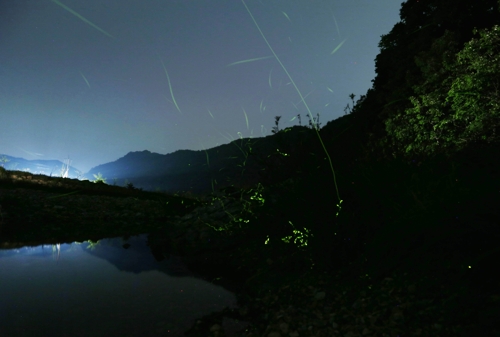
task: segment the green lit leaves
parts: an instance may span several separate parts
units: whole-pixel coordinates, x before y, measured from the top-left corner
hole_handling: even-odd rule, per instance
[[[404,113],[393,115],[385,120],[385,124],[389,142],[395,151],[407,155],[421,154],[428,155],[440,152],[450,153],[477,143],[491,143],[499,140],[496,130],[500,125],[500,29],[497,25],[490,30],[479,31],[481,38],[468,41],[462,50],[452,57],[443,46],[449,45],[451,35],[445,34],[433,44],[434,51],[420,54],[416,61],[420,64],[422,73],[439,73],[435,76],[428,76],[425,82],[413,87],[416,96],[409,97],[413,107],[405,109]],[[441,55],[441,66],[437,69],[436,54]],[[430,61],[435,64],[431,68]]]
[[[266,44],[270,50],[274,57],[288,77],[291,83],[297,92],[300,98],[308,112],[310,116],[313,116],[301,92],[298,88],[295,82],[282,62],[268,41],[254,17],[246,4],[244,0],[241,0],[248,13]],[[338,192],[338,186],[337,186],[335,173],[331,159],[331,158],[322,140],[318,129],[315,129],[316,133],[329,162],[333,177],[333,180],[335,184],[338,199],[340,200],[340,196]],[[332,54],[338,50],[342,45],[345,41],[345,40],[331,52]],[[276,125],[276,131],[272,133],[278,132],[277,127],[279,125]]]
[[[106,178],[104,178],[100,172],[96,175],[96,174],[93,175],[95,179],[94,182],[95,183],[106,183]]]
[[[260,183],[258,183],[253,195],[250,196],[250,200],[254,201],[258,206],[263,206],[265,202],[265,198],[263,196],[262,192],[264,188],[263,187]],[[251,193],[254,190],[250,190]]]
[[[447,131],[442,128],[448,121],[444,118],[446,107],[440,103],[444,100],[436,91],[427,95],[423,95],[419,97],[410,97],[410,100],[415,107],[406,109],[404,115],[397,115],[387,119],[386,124],[386,132],[391,135],[395,146],[404,146],[404,152],[409,154],[415,152],[433,153],[444,146],[442,138]],[[449,134],[447,138],[451,137]]]
[[[102,240],[95,241],[89,240],[85,242],[89,243],[88,244],[86,248],[86,249],[93,250],[98,246],[100,245],[100,241]]]
[[[3,165],[11,160],[7,159],[5,155],[4,154],[0,159],[0,163],[2,164],[0,164],[2,168],[5,166]]]
[[[472,39],[457,56],[457,67],[463,71],[453,82],[446,101],[450,103],[454,111],[454,119],[466,123],[462,136],[469,142],[478,141],[492,142],[498,140],[495,130],[500,124],[499,120],[500,114],[500,27],[496,26],[489,30],[473,31],[480,34],[480,39]]]
[[[304,247],[308,245],[308,240],[309,236],[313,236],[307,228],[303,228],[303,232],[299,230],[296,229],[291,221],[289,221],[289,222],[293,229],[293,235],[287,236],[282,238],[281,240],[286,243],[290,243],[293,242],[296,246],[300,248]]]

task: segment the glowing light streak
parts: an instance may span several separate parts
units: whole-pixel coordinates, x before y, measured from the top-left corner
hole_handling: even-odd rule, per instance
[[[57,4],[69,12],[77,17],[83,21],[101,32],[109,37],[113,38],[113,36],[97,26],[79,14],[60,2],[56,0],[50,0],[53,2]]]

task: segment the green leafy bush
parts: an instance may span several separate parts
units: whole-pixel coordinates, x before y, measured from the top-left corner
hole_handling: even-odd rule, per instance
[[[453,49],[454,40],[453,34],[448,32],[435,41],[430,51],[421,54],[416,59],[424,74],[429,73],[428,80],[412,89],[419,95],[410,97],[413,107],[405,110],[404,114],[393,116],[385,121],[389,142],[396,152],[407,156],[418,155],[429,155],[441,152],[449,154],[471,146],[496,142],[499,140],[496,130],[500,125],[500,95],[498,90],[500,83],[500,27],[496,26],[489,30],[474,30],[475,34],[480,33],[480,38],[469,41],[461,51],[451,57],[448,49]],[[434,68],[425,63],[436,59],[435,54],[440,54],[442,70],[437,70],[438,74],[429,75]]]
[[[94,174],[94,179],[95,177],[94,183],[106,183],[106,178],[102,177],[102,174],[100,173],[96,174],[98,175]]]

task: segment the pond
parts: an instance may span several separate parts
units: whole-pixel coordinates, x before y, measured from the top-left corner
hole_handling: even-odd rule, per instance
[[[120,238],[104,239],[95,243],[91,242],[41,246],[4,250],[0,250],[0,337],[41,336],[167,336],[183,336],[198,318],[227,307],[236,308],[236,296],[223,288],[198,278],[184,266],[179,258],[172,257],[157,263],[146,243],[146,235],[141,235],[124,240]]]

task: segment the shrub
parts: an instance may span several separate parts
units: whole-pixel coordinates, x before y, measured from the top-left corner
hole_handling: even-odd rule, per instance
[[[94,174],[94,179],[95,177],[94,183],[106,183],[106,178],[102,177],[102,174],[100,173],[96,174],[98,175]]]
[[[1,167],[0,165],[0,180],[8,179],[9,177],[8,173],[7,172],[4,167]]]

